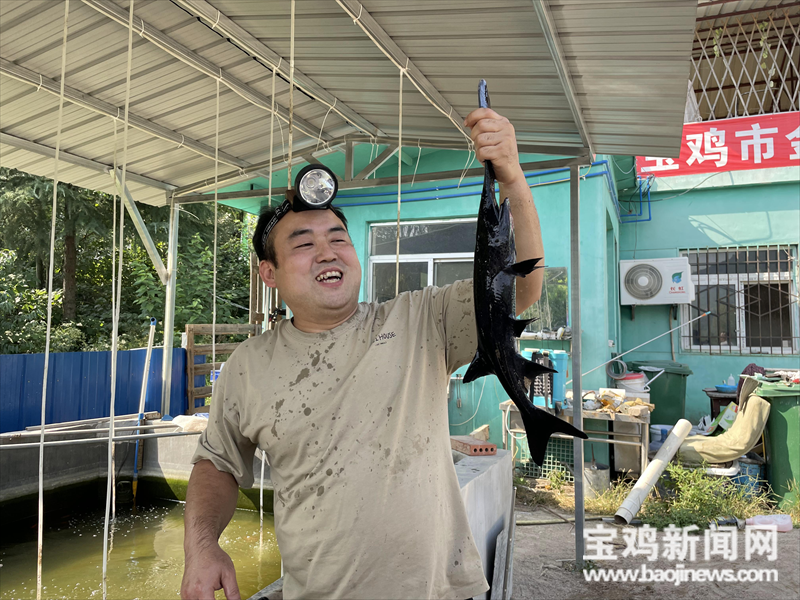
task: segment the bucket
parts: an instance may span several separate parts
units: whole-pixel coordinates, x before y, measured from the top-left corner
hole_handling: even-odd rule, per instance
[[[610,471],[609,466],[599,463],[586,462],[584,465],[584,498],[594,498],[602,494],[611,487],[610,480]]]
[[[621,379],[617,380],[618,386],[622,389],[636,393],[649,393],[648,380],[644,373],[634,372],[626,375]]]
[[[650,424],[650,434],[651,442],[659,442],[663,443],[667,438],[670,432],[674,425],[656,424]]]

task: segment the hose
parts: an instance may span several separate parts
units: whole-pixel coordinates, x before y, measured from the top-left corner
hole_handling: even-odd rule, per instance
[[[609,362],[606,366],[606,372],[608,377],[616,381],[624,379],[628,372],[627,364],[623,361],[617,358]],[[616,373],[614,369],[615,364],[620,364],[620,372]]]

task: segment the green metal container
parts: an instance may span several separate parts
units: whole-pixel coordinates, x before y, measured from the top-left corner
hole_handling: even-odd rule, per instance
[[[774,493],[779,499],[779,507],[784,508],[800,500],[800,494],[796,487],[790,494],[789,489],[790,482],[800,483],[800,385],[789,386],[784,384],[762,382],[755,393],[769,401],[771,406],[769,417],[766,427],[767,461],[767,477]]]
[[[650,416],[650,422],[656,424],[674,425],[678,420],[684,417],[686,394],[686,378],[694,372],[686,365],[678,362],[660,360],[633,360],[627,362],[629,370],[643,372],[653,382],[648,384],[650,389],[650,400],[656,406]],[[660,370],[664,371],[661,375],[657,375]]]

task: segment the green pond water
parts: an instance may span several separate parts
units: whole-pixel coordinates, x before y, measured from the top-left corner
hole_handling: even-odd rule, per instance
[[[156,501],[137,509],[136,514],[129,508],[118,511],[113,534],[113,544],[108,563],[108,599],[178,599],[183,569],[183,502]],[[75,599],[102,598],[102,551],[104,516],[101,509],[50,519],[44,532],[43,553],[43,598],[64,598]],[[263,539],[259,527],[258,511],[237,510],[219,543],[233,560],[242,597],[246,598],[280,577],[280,556],[275,538],[273,516],[265,513]],[[35,522],[15,529],[4,514],[0,544],[0,599],[36,599],[37,531]],[[220,590],[216,598],[225,598]]]

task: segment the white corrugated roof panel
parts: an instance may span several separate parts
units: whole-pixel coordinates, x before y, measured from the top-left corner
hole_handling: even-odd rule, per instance
[[[476,106],[477,79],[487,78],[494,108],[514,123],[522,149],[578,154],[587,152],[532,0],[499,0],[488,5],[484,0],[364,0],[363,7],[454,112],[463,117]],[[624,0],[595,2],[550,0],[550,11],[593,148],[598,153],[668,155],[677,153],[686,93],[696,0]],[[214,176],[214,161],[173,140],[182,138],[215,147],[216,80],[134,31],[130,113],[172,132],[170,141],[132,127],[128,140],[128,172],[178,188]],[[399,71],[337,2],[310,0],[297,3],[295,49],[297,69],[387,137],[397,136]],[[125,101],[128,28],[92,6],[109,0],[70,3],[66,86],[121,110]],[[272,68],[191,12],[193,1],[136,0],[135,16],[165,35],[263,97],[272,95]],[[54,161],[45,154],[55,146],[58,97],[30,81],[21,81],[0,69],[0,132],[39,146],[0,145],[0,164],[51,176]],[[50,0],[0,3],[0,57],[5,65],[24,68],[58,83],[60,76],[64,4]],[[114,119],[67,101],[61,140],[62,150],[97,163],[92,167],[64,163],[59,176],[66,181],[111,192],[110,176],[92,169],[113,164]],[[219,172],[268,160],[270,113],[221,84],[219,147],[230,159]],[[210,0],[211,7],[283,59],[281,71],[289,59],[289,2]],[[403,136],[416,146],[416,138],[465,149],[465,135],[406,79],[403,100]],[[324,137],[363,134],[325,103],[296,89],[295,115],[306,122],[309,136],[295,130],[296,155],[315,145],[324,120]],[[164,188],[129,182],[136,200],[157,204],[165,202]],[[288,108],[288,84],[280,74],[276,80],[276,103]],[[275,160],[285,147],[276,124]],[[128,0],[114,0],[111,7],[128,14]],[[116,151],[121,155],[121,130]]]

